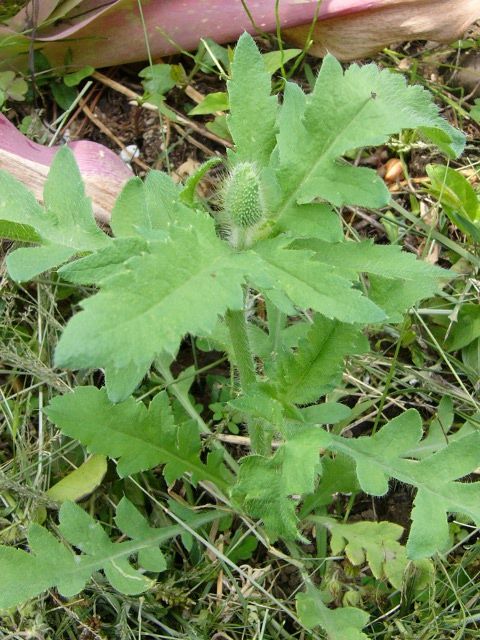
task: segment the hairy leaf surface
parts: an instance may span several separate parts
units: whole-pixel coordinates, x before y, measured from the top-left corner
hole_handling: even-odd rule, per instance
[[[141,567],[149,571],[159,572],[165,570],[165,560],[159,548],[160,544],[182,533],[183,529],[179,524],[157,529],[150,527],[145,519],[125,497],[118,505],[116,520],[118,527],[131,540],[122,542],[113,542],[101,525],[76,504],[65,501],[60,510],[60,533],[67,542],[78,549],[80,553],[73,551],[45,528],[36,524],[31,525],[28,532],[28,541],[30,552],[0,545],[0,573],[2,577],[2,588],[0,592],[0,610],[13,607],[53,587],[57,588],[61,595],[68,598],[80,592],[95,571],[102,570],[113,587],[124,594],[135,595],[143,592],[151,586],[152,581],[130,563],[131,556],[136,556]],[[192,516],[187,520],[190,527],[199,527],[219,517],[219,513],[209,512]]]
[[[123,477],[164,464],[164,472],[167,482],[171,483],[186,473],[191,473],[193,481],[208,480],[223,489],[228,485],[229,475],[218,456],[212,454],[205,464],[199,458],[201,445],[197,426],[192,421],[176,426],[166,392],[156,395],[148,407],[132,398],[118,404],[111,404],[105,391],[90,387],[79,387],[72,393],[54,398],[46,410],[47,415],[65,434],[78,440],[92,453],[100,453],[118,460],[118,472]]]
[[[379,322],[385,318],[383,311],[362,294],[358,289],[353,288],[350,281],[327,271],[324,266],[313,260],[315,254],[309,251],[290,250],[286,247],[291,243],[288,238],[268,241],[259,244],[249,252],[251,259],[250,279],[261,291],[265,292],[279,308],[288,313],[295,313],[295,306],[303,309],[312,308],[328,318],[335,318],[347,323],[364,322]]]
[[[352,65],[344,72],[340,64],[330,55],[324,59],[314,90],[310,96],[305,96],[297,85],[287,84],[281,112],[278,141],[281,182],[286,197],[281,208],[286,210],[291,204],[310,202],[318,196],[338,206],[347,203],[375,207],[385,205],[389,199],[388,191],[374,171],[339,163],[337,159],[352,148],[383,144],[389,136],[405,129],[423,127],[437,129],[450,139],[450,153],[457,155],[463,149],[463,137],[441,117],[429,94],[419,86],[407,87],[404,78],[387,70],[381,71],[373,64],[362,66]]]
[[[373,436],[354,439],[328,434],[325,439],[323,446],[350,456],[356,461],[356,471],[361,488],[367,493],[378,496],[387,493],[389,478],[393,478],[417,488],[412,515],[413,522],[407,545],[408,556],[413,559],[427,557],[445,549],[449,541],[448,532],[447,513],[463,513],[480,524],[480,483],[457,482],[480,466],[480,433],[475,432],[453,442],[441,450],[419,461],[408,458],[409,453],[422,439],[422,424],[419,414],[414,410],[410,410],[391,421]]]
[[[287,401],[299,404],[305,404],[314,402],[334,388],[341,378],[345,356],[368,351],[368,342],[361,332],[361,326],[352,324],[346,324],[317,315],[306,337],[300,343],[295,353],[287,353],[280,359],[279,387],[281,396]]]
[[[118,265],[116,273],[104,280],[100,292],[82,303],[84,310],[72,318],[67,325],[56,350],[56,363],[60,366],[76,368],[85,367],[105,367],[113,371],[128,367],[145,372],[155,358],[165,351],[174,355],[185,333],[208,334],[215,326],[218,317],[228,309],[241,309],[243,304],[242,284],[245,271],[244,261],[216,237],[211,221],[205,219],[205,223],[189,230],[173,226],[166,242],[152,241],[143,252]],[[132,381],[130,393],[138,382],[138,378]]]
[[[236,147],[236,158],[241,161],[248,160],[266,164],[275,145],[275,125],[277,114],[277,98],[271,95],[271,76],[252,38],[248,34],[243,34],[238,42],[232,66],[232,80],[227,83],[231,113],[226,119]]]
[[[323,438],[321,430],[303,429],[299,424],[297,432],[270,457],[252,455],[242,460],[238,480],[232,491],[232,497],[251,515],[262,519],[267,530],[273,538],[282,537],[288,539],[298,538],[298,519],[296,513],[296,507],[301,495],[313,492],[316,479],[321,469],[320,458],[320,442]]]
[[[136,237],[128,237],[126,238],[114,238],[109,246],[85,257],[75,260],[61,267],[58,272],[64,279],[72,283],[87,285],[100,285],[111,276],[115,276],[123,267],[128,260],[134,256],[139,255],[148,250],[148,245],[146,240]],[[168,238],[166,234],[164,240]]]
[[[355,438],[345,438],[316,427],[292,423],[283,429],[286,441],[272,457],[252,456],[244,460],[234,494],[240,497],[246,510],[256,517],[262,518],[271,535],[297,537],[295,508],[290,496],[313,492],[315,479],[320,470],[317,460],[321,447],[354,459],[360,489],[369,494],[380,496],[388,491],[389,479],[393,478],[417,489],[412,516],[413,522],[407,545],[408,556],[412,559],[421,559],[443,551],[448,543],[448,530],[447,515],[453,512],[467,515],[475,522],[480,523],[480,483],[458,482],[480,465],[480,434],[476,432],[454,441],[439,451],[419,461],[410,457],[410,452],[420,445],[423,433],[421,418],[416,410],[409,410],[388,423],[374,435]],[[269,479],[261,484],[261,477]]]
[[[425,284],[433,282],[437,287],[438,279],[452,277],[454,274],[417,259],[415,255],[401,250],[401,246],[391,245],[376,245],[371,241],[330,243],[319,239],[299,241],[293,245],[315,251],[317,260],[332,268],[337,272],[345,277],[353,279],[360,273],[367,273],[400,280],[416,280],[421,278]]]
[[[94,218],[90,199],[86,197],[82,180],[72,152],[66,147],[62,147],[55,156],[44,189],[44,208],[39,205],[32,194],[18,181],[4,172],[0,172],[0,220],[28,225],[34,229],[45,246],[41,247],[17,249],[6,259],[12,279],[25,280],[32,278],[46,270],[62,264],[78,252],[92,251],[108,245],[111,239],[98,228]]]
[[[170,225],[176,221],[181,221],[186,225],[191,224],[195,217],[195,212],[181,202],[181,188],[173,182],[169,175],[159,171],[151,170],[143,182],[138,178],[134,178],[127,183],[120,194],[112,211],[111,228],[117,238],[122,238],[134,236],[144,236],[146,231],[159,230],[167,231]]]
[[[368,640],[368,636],[361,631],[364,626],[368,623],[369,616],[366,612],[354,607],[345,607],[334,609],[330,609],[324,604],[321,592],[314,588],[313,586],[309,586],[306,592],[300,593],[296,596],[296,602],[297,610],[300,620],[307,628],[312,629],[319,626],[326,632],[329,640]]]

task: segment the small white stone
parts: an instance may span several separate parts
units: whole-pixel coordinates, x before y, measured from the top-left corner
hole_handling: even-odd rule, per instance
[[[121,151],[120,156],[124,163],[128,164],[135,158],[139,157],[140,151],[137,145],[133,144],[127,146]]]

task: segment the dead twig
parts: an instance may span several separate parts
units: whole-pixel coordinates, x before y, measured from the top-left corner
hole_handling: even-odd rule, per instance
[[[109,128],[98,116],[94,114],[82,99],[80,102],[83,113],[90,119],[95,126],[111,140],[123,150],[125,150],[126,146]],[[150,171],[150,167],[148,165],[138,158],[133,157],[131,161],[141,168],[146,171]]]
[[[96,71],[92,77],[107,86],[130,99],[135,104],[152,111],[158,111],[158,107],[150,103],[142,101],[141,96],[132,90],[124,86],[120,83],[109,78],[103,74]],[[204,137],[209,139],[224,147],[231,148],[233,147],[232,143],[222,138],[211,132],[203,126],[186,117],[170,105],[165,106],[174,113],[177,119],[177,123],[186,126]]]

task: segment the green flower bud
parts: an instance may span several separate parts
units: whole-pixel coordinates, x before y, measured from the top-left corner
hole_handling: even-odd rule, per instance
[[[245,228],[252,227],[260,221],[263,215],[261,199],[259,176],[254,164],[248,162],[244,162],[236,165],[231,172],[225,183],[223,196],[225,213],[232,223],[238,227]]]

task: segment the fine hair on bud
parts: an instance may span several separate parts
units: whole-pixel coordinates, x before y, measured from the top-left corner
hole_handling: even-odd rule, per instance
[[[223,189],[223,204],[225,217],[234,225],[241,228],[246,229],[255,225],[263,218],[263,212],[260,181],[258,170],[255,164],[250,162],[242,162],[237,164],[233,167],[225,181]]]

